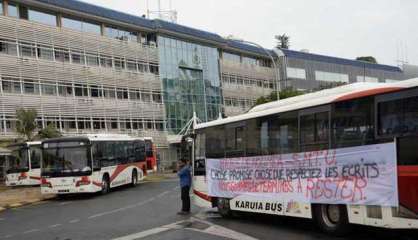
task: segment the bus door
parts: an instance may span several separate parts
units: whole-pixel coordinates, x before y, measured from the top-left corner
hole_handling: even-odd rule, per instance
[[[410,90],[377,96],[375,101],[376,107],[376,132],[377,138],[381,141],[392,141],[396,139],[397,148],[398,182],[399,202],[401,206],[396,214],[401,217],[414,218],[418,219],[418,129],[418,89],[412,89]]]

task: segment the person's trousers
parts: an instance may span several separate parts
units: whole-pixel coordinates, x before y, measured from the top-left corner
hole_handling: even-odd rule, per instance
[[[182,211],[186,212],[190,212],[190,196],[189,192],[190,190],[190,186],[186,186],[181,188],[181,193],[182,207]]]

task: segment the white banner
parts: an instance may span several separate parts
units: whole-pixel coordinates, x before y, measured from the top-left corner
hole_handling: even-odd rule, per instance
[[[313,203],[363,205],[398,206],[397,171],[397,164],[395,143],[381,144],[347,148],[281,155],[219,159],[206,159],[206,171],[209,195],[219,197],[232,198],[242,195],[253,197],[276,199],[306,203]]]

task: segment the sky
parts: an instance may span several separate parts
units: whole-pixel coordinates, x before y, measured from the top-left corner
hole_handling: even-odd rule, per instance
[[[255,0],[171,0],[173,9],[178,11],[178,23],[184,25],[216,33],[224,37],[231,35],[235,37],[260,44],[266,48],[272,48],[277,44],[273,36],[284,33],[290,36],[290,49],[297,50],[307,49],[312,53],[354,59],[359,56],[374,56],[380,64],[398,65],[397,60],[403,60],[418,65],[418,0]],[[147,0],[83,0],[83,1],[139,16],[147,12]],[[157,10],[157,0],[148,0],[150,10]],[[169,9],[169,0],[161,0],[162,9]]]

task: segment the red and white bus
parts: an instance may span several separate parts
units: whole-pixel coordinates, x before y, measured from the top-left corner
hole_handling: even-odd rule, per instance
[[[154,143],[152,138],[148,137],[146,137],[145,139],[144,137],[145,143],[146,160],[147,164],[147,170],[153,171],[157,171],[157,152],[156,147]]]
[[[10,167],[7,171],[6,180],[6,186],[33,186],[40,185],[40,172],[41,150],[41,142],[26,142],[24,143],[11,145],[8,147],[12,150],[12,154],[9,158],[9,163]]]
[[[93,193],[97,192],[108,193],[111,188],[123,185],[130,184],[134,186],[145,177],[146,173],[145,143],[143,139],[133,138],[129,136],[119,135],[97,134],[99,135],[88,135],[81,137],[68,137],[46,140],[42,142],[42,151],[41,192],[44,194],[51,194]]]
[[[221,215],[226,216],[239,211],[262,213],[314,219],[324,232],[343,235],[351,224],[367,225],[385,228],[404,229],[418,229],[418,78],[394,83],[356,83],[269,103],[255,107],[246,114],[196,125],[194,137],[193,182],[194,202],[201,207],[217,207]],[[311,187],[303,197],[309,198],[312,202],[293,200],[284,196],[296,196],[299,187],[285,177],[287,173],[276,169],[286,167],[287,161],[292,164],[308,159],[310,166],[316,162],[337,162],[342,165],[347,157],[342,154],[337,157],[329,153],[348,152],[354,156],[366,156],[354,160],[361,163],[358,168],[351,165],[326,169],[327,173],[322,182],[325,186],[325,191],[321,192]],[[332,199],[342,192],[342,200],[349,189],[351,178],[346,174],[354,174],[359,182],[370,177],[374,188],[356,192],[346,199],[352,203],[325,202],[312,201],[326,195]],[[316,169],[296,172],[309,182],[320,183],[312,181]],[[375,204],[364,196],[380,197],[383,203],[393,193],[392,204]],[[212,192],[232,191],[250,189],[248,192],[226,196]],[[241,172],[240,167],[258,160],[259,165],[246,172]],[[393,168],[377,168],[382,158],[393,162]],[[262,184],[273,182],[268,180],[254,185],[258,178],[275,180],[283,184],[268,186]],[[335,186],[333,181],[341,169],[344,183],[334,183],[337,189],[326,186]],[[270,189],[281,194],[269,195],[267,200],[261,197],[263,192]],[[209,164],[218,161],[225,165],[219,167],[220,171],[214,171]],[[386,174],[379,183],[376,169]],[[260,167],[273,166],[271,171],[256,171]],[[379,156],[374,165],[366,162],[374,156]],[[237,183],[230,179],[233,171],[232,179],[249,179]],[[365,187],[365,181],[358,185],[354,184],[354,188]],[[376,150],[384,147],[388,150],[389,154]],[[211,185],[216,180],[222,185]],[[226,168],[235,164],[235,169]],[[253,174],[254,170],[257,174],[254,181]]]

